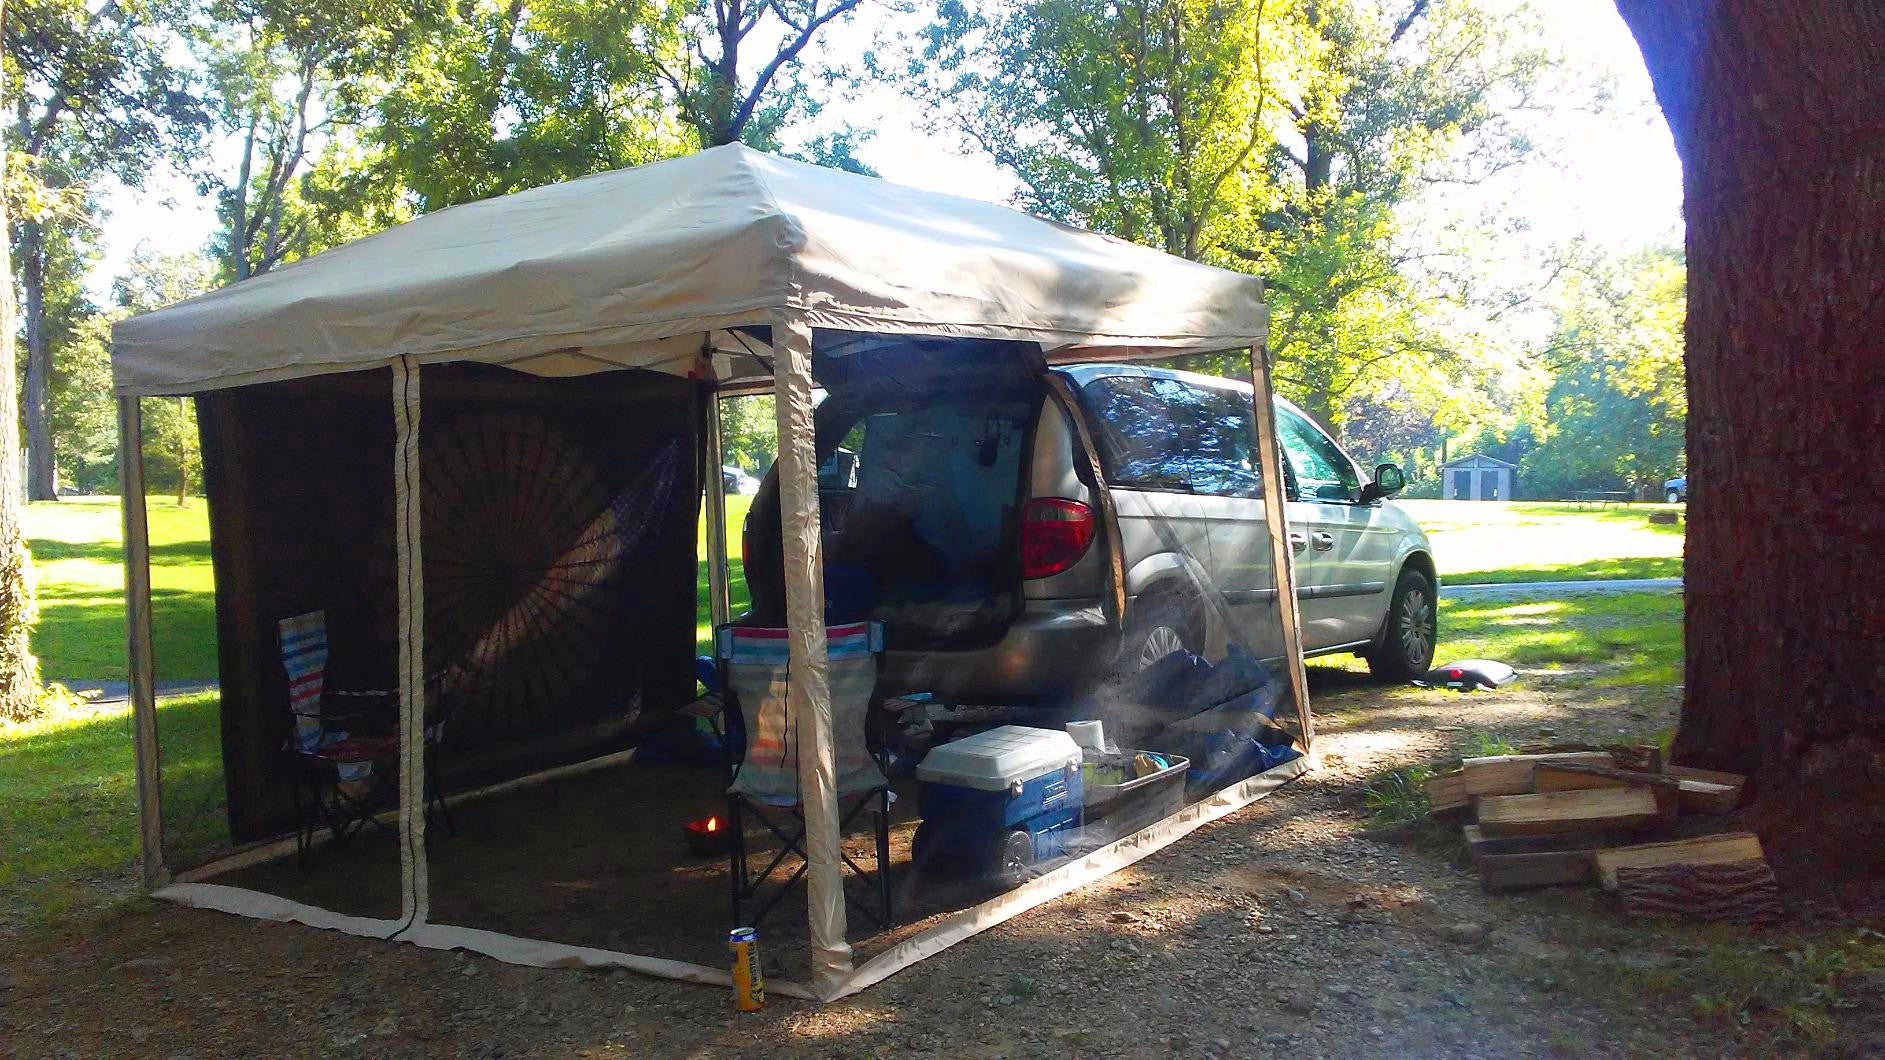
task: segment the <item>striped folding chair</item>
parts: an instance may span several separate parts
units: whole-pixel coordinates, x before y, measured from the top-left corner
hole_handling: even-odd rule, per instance
[[[798,773],[798,750],[788,706],[788,630],[778,628],[726,626],[716,630],[716,654],[723,674],[725,708],[738,714],[744,740],[723,739],[729,755],[728,815],[734,844],[730,853],[734,926],[756,926],[805,873],[803,802]],[[827,655],[841,835],[861,813],[870,813],[874,823],[875,871],[868,871],[841,849],[842,862],[867,889],[869,901],[859,900],[847,887],[847,896],[881,926],[888,927],[892,914],[888,872],[891,793],[882,763],[870,751],[865,732],[883,640],[882,624],[871,621],[827,628]],[[754,873],[748,857],[745,818],[749,815],[781,844],[764,868]]]
[[[329,647],[324,611],[314,611],[279,622],[281,658],[288,683],[292,727],[284,749],[290,759],[298,859],[304,872],[310,870],[321,849],[314,841],[322,829],[329,831],[332,848],[343,846],[367,827],[385,830],[379,815],[396,801],[399,752],[399,697],[396,691],[339,691],[326,687]],[[438,706],[439,718],[429,720],[424,729],[427,760],[427,812],[438,811],[449,835],[456,831],[434,779],[438,748],[444,735],[443,708],[446,681],[443,676],[427,680],[427,699]]]

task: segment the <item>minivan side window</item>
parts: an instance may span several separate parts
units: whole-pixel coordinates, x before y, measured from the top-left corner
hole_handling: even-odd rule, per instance
[[[1277,421],[1281,443],[1297,481],[1300,499],[1334,502],[1353,502],[1359,497],[1360,481],[1352,464],[1321,430],[1290,409],[1279,407]]]
[[[1096,438],[1108,483],[1117,486],[1224,496],[1253,497],[1259,496],[1250,415],[1229,395],[1163,377],[1110,376],[1092,380],[1082,388],[1082,401],[1097,423]]]

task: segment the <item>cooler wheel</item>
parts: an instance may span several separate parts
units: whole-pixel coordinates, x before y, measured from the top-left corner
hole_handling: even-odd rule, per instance
[[[1026,830],[1016,829],[1005,834],[997,843],[995,864],[996,878],[1006,888],[1011,888],[1019,885],[1027,880],[1035,859],[1033,838]]]

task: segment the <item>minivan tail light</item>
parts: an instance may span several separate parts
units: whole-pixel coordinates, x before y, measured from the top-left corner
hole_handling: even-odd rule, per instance
[[[1095,528],[1092,510],[1085,503],[1059,498],[1038,498],[1029,502],[1023,512],[1020,539],[1024,579],[1035,579],[1053,575],[1069,569],[1084,555],[1094,536]]]

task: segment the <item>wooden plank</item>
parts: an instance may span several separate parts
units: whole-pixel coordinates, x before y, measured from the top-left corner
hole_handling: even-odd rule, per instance
[[[1617,768],[1650,773],[1663,773],[1664,756],[1660,746],[1653,745],[1614,745],[1608,748],[1615,759]]]
[[[144,488],[140,398],[119,398],[120,479],[126,578],[127,658],[137,800],[140,878],[146,893],[169,882],[163,853],[162,789],[155,700],[148,524]]]
[[[1534,770],[1534,792],[1581,790],[1604,788],[1641,788],[1649,790],[1655,798],[1659,815],[1665,822],[1673,822],[1681,812],[1680,780],[1662,774],[1605,768],[1574,763],[1539,763]]]
[[[1426,783],[1430,814],[1442,814],[1470,808],[1471,798],[1466,794],[1463,774],[1456,773],[1429,777]]]
[[[1739,774],[1672,765],[1665,768],[1666,774],[1680,781],[1680,799],[1683,811],[1691,813],[1724,814],[1732,812],[1739,804],[1747,778]]]
[[[1739,832],[1600,850],[1594,857],[1599,883],[1607,890],[1616,890],[1618,886],[1618,869],[1625,867],[1643,867],[1673,864],[1719,864],[1765,858],[1758,837],[1751,833]]]
[[[1539,886],[1588,883],[1595,878],[1594,857],[1596,850],[1632,840],[1633,834],[1625,831],[1611,831],[1538,836],[1491,837],[1476,825],[1467,825],[1461,830],[1484,888],[1490,891]]]
[[[1576,763],[1612,768],[1615,764],[1611,753],[1599,751],[1522,755],[1491,756],[1465,759],[1463,766],[1467,793],[1472,796],[1491,796],[1524,794],[1533,791],[1534,768],[1539,762]]]
[[[1784,917],[1775,876],[1764,860],[1755,860],[1710,864],[1677,864],[1620,868],[1618,890],[1623,909],[1628,915],[1647,917],[1667,916],[1700,921],[1730,920],[1749,923],[1772,923]]]
[[[1649,790],[1638,788],[1614,788],[1483,797],[1478,800],[1479,827],[1489,836],[1542,835],[1640,826],[1658,820],[1660,815],[1656,799]]]

